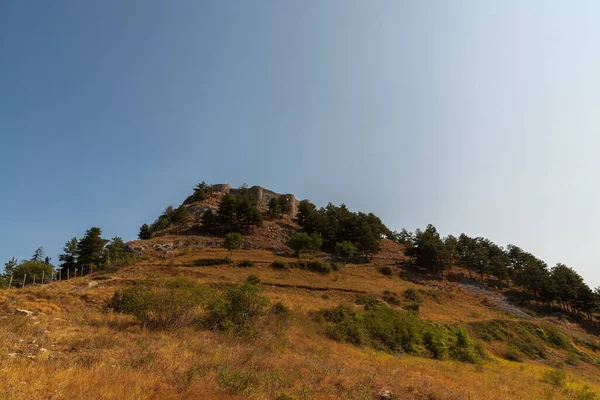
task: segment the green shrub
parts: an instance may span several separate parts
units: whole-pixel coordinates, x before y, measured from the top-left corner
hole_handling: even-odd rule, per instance
[[[365,295],[359,295],[356,299],[355,303],[358,305],[363,305],[365,308],[365,310],[370,309],[374,307],[385,305],[382,301],[373,296],[364,294]]]
[[[338,257],[343,258],[341,259],[347,260],[353,257],[356,251],[356,248],[352,242],[348,241],[343,241],[335,244],[335,251]]]
[[[133,315],[149,328],[177,328],[188,325],[198,317],[198,307],[206,302],[209,294],[208,289],[188,278],[180,277],[175,279],[146,281],[141,284],[117,291],[106,305],[115,311]]]
[[[226,389],[236,393],[241,393],[245,392],[248,388],[254,381],[254,374],[245,370],[241,369],[236,369],[225,366],[220,368],[218,373],[220,384],[226,388]]]
[[[255,285],[259,284],[261,282],[259,277],[253,274],[252,274],[248,276],[246,280],[246,283],[250,284]]]
[[[255,264],[250,260],[243,260],[237,264],[237,266],[242,267],[251,267]]]
[[[543,373],[542,377],[542,381],[550,384],[555,387],[564,387],[565,385],[567,374],[564,369],[551,369],[553,370],[548,370]]]
[[[272,268],[282,270],[291,268],[290,267],[290,266],[287,262],[280,260],[275,260],[271,265]]]
[[[264,310],[268,304],[268,299],[261,295],[261,287],[247,283],[240,286],[233,286],[228,288],[220,295],[216,296],[208,303],[207,308],[208,313],[206,319],[208,326],[214,329],[231,332],[239,335],[246,336],[254,334],[259,317],[264,313]]]
[[[333,271],[337,271],[341,270],[341,269],[344,265],[343,263],[337,262],[333,262],[329,265],[331,265]]]
[[[342,305],[334,308],[322,310],[320,314],[325,323],[325,332],[331,338],[338,341],[348,342],[357,345],[368,345],[374,348],[394,353],[407,353],[419,356],[441,359],[451,358],[466,362],[475,362],[483,355],[481,349],[473,344],[467,332],[462,328],[454,328],[425,321],[410,313],[395,310],[371,297],[365,296],[356,300],[366,304],[365,311],[356,311],[348,306]]]
[[[416,312],[420,311],[421,305],[417,303],[409,303],[404,306],[404,307],[407,311]]]
[[[385,295],[383,298],[383,299],[386,303],[398,306],[402,306],[402,302],[396,296],[390,295]]]
[[[318,250],[322,245],[322,237],[320,233],[315,233],[309,234],[305,232],[301,232],[295,234],[291,236],[288,243],[289,247],[293,250],[296,256],[299,256],[302,251],[307,250]]]
[[[554,346],[559,348],[566,349],[570,348],[571,346],[569,339],[557,328],[551,325],[547,325],[545,330],[547,335],[547,341]]]
[[[515,362],[523,362],[524,358],[524,355],[516,348],[512,346],[508,346],[503,356],[507,360]]]
[[[389,276],[393,275],[393,270],[389,266],[379,267],[379,272],[383,274],[384,275]]]
[[[296,268],[303,269],[323,274],[327,274],[331,273],[333,269],[330,263],[328,263],[320,259],[313,260],[303,260],[295,262],[290,264],[291,267]]]
[[[423,302],[423,298],[420,293],[417,290],[410,288],[404,291],[403,295],[406,299],[418,304],[422,304]]]
[[[285,304],[280,301],[276,302],[271,308],[271,312],[272,314],[281,315],[286,315],[290,314],[290,310],[289,309]]]

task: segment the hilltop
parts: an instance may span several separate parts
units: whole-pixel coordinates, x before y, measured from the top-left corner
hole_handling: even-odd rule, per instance
[[[455,264],[435,274],[425,265],[415,264],[414,247],[418,240],[404,241],[371,214],[354,213],[343,207],[330,206],[328,215],[338,229],[318,232],[323,244],[310,247],[321,222],[313,212],[320,212],[309,202],[259,187],[233,189],[228,185],[202,185],[178,207],[168,208],[144,233],[145,239],[124,243],[122,251],[84,277],[1,291],[0,382],[7,399],[228,399],[376,399],[390,391],[393,399],[594,399],[600,397],[600,346],[597,327],[576,312],[563,312],[533,301],[508,278],[510,286],[493,284],[497,278],[491,269],[482,273],[482,282],[469,278],[469,270]],[[242,245],[230,254],[223,246],[229,227],[243,227]],[[298,251],[294,239],[312,223],[313,228],[304,248]],[[345,241],[357,248],[353,255],[343,254],[336,244]],[[229,220],[222,204],[231,204],[231,216],[252,215],[251,224],[245,218]],[[257,215],[244,196],[256,207]]]

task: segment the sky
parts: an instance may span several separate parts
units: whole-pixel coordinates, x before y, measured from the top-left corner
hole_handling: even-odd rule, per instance
[[[596,1],[399,1],[308,0],[264,1],[59,1],[3,0],[0,9],[0,260],[28,258],[41,245],[55,263],[65,241],[93,226],[101,226],[104,236],[135,240],[140,224],[152,222],[167,204],[179,205],[199,182],[258,185],[323,205],[345,203],[350,209],[376,213],[392,230],[423,228],[431,222],[443,234],[486,236],[500,245],[515,244],[545,260],[551,266],[561,261],[577,270],[591,287],[600,286],[600,271],[595,251],[600,241],[600,189],[597,183],[600,170],[600,49],[598,45],[600,4]]]

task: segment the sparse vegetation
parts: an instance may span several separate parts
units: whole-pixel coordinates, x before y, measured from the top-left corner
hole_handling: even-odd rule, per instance
[[[289,247],[294,251],[296,256],[299,256],[302,251],[311,250],[317,250],[321,247],[322,243],[322,236],[318,233],[314,233],[310,234],[304,232],[293,234],[288,243]]]
[[[223,246],[223,247],[229,251],[229,258],[231,261],[233,250],[242,248],[243,238],[239,233],[232,232],[227,234],[226,234],[224,239]]]
[[[330,309],[323,310],[320,314],[324,321],[326,334],[332,339],[351,343],[359,346],[366,345],[394,353],[407,353],[423,357],[429,357],[439,359],[454,359],[467,362],[474,362],[482,357],[464,329],[433,324],[420,319],[413,314],[395,310],[378,302],[365,299],[367,303],[363,312],[357,311],[343,305]]]
[[[179,328],[191,324],[199,315],[199,308],[208,298],[208,290],[204,287],[189,279],[181,277],[171,280],[152,280],[117,291],[107,304],[107,307],[117,312],[134,315],[147,327],[153,329],[170,329]]]
[[[231,332],[241,336],[250,336],[256,333],[256,326],[258,319],[263,313],[269,302],[266,298],[261,295],[261,289],[256,285],[248,283],[239,286],[232,286],[228,288],[220,295],[213,298],[207,305],[207,312],[206,323],[209,328],[224,331]]]

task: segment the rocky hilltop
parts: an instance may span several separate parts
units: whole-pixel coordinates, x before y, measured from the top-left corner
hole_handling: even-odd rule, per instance
[[[257,205],[261,210],[267,210],[269,201],[273,198],[278,198],[282,196],[286,197],[290,203],[291,206],[290,215],[295,216],[297,213],[298,202],[296,198],[293,194],[280,194],[260,186],[253,186],[247,189],[257,200]],[[230,184],[214,184],[212,187],[216,193],[221,195],[228,194],[236,195],[245,189],[237,188],[232,188]],[[184,201],[183,205],[190,205],[196,202],[195,196],[191,195]]]

